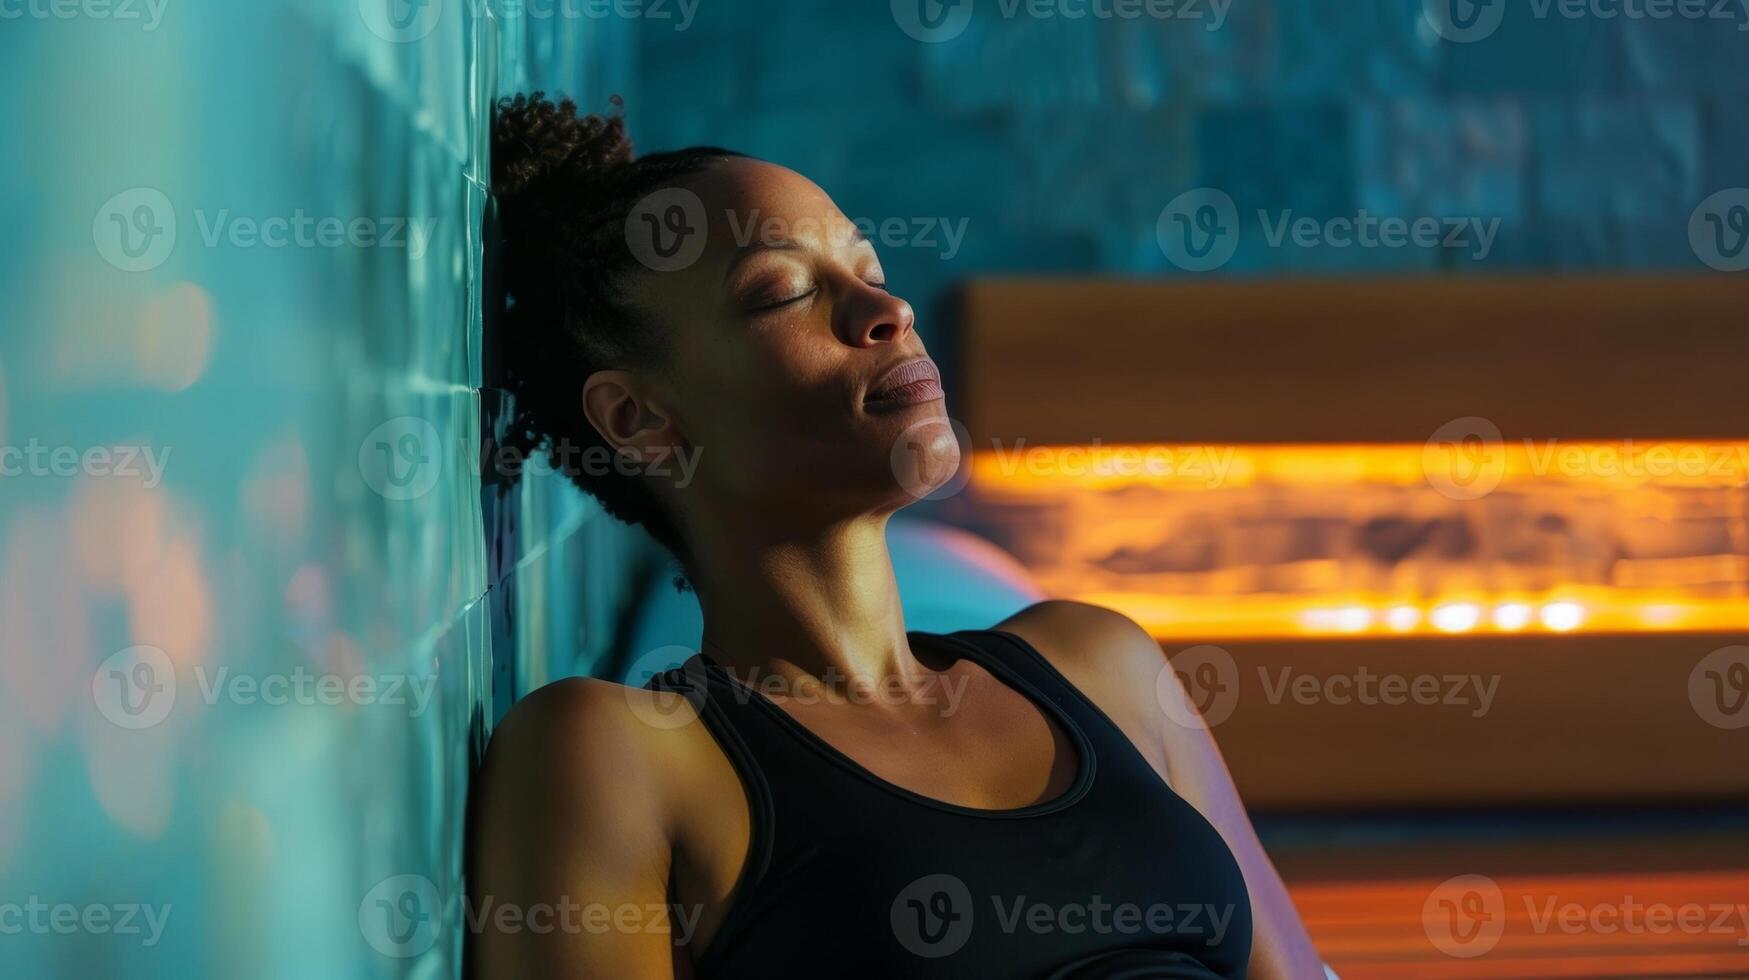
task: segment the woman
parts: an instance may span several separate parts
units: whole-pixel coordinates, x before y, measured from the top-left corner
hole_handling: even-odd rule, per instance
[[[492,977],[1318,977],[1323,972],[1279,878],[1260,846],[1208,731],[1162,711],[1162,697],[1183,698],[1157,644],[1129,619],[1102,608],[1066,601],[1041,602],[988,629],[937,635],[906,631],[883,532],[891,514],[951,474],[958,461],[938,375],[915,331],[912,307],[888,290],[876,252],[818,186],[782,167],[710,147],[634,158],[620,119],[586,116],[537,96],[500,103],[492,148],[510,306],[503,326],[521,433],[618,517],[645,527],[675,553],[704,611],[702,652],[641,690],[583,678],[554,682],[517,703],[495,734],[476,786],[470,848],[470,967]]]

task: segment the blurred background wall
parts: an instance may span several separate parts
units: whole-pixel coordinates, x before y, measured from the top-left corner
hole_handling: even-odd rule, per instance
[[[1183,276],[1155,235],[1162,208],[1185,190],[1218,184],[1241,205],[1324,219],[1359,212],[1500,218],[1498,241],[1484,257],[1431,249],[1264,247],[1253,218],[1223,276],[1698,267],[1688,221],[1699,202],[1749,173],[1747,34],[1709,22],[1509,17],[1483,44],[1442,39],[1419,0],[1196,3],[1174,17],[1004,16],[1002,3],[766,2],[427,0],[144,1],[118,5],[0,4],[1,221],[10,232],[0,267],[0,445],[12,450],[0,500],[0,898],[48,924],[0,936],[0,959],[14,976],[441,976],[455,973],[461,933],[459,837],[468,772],[492,723],[516,696],[556,676],[678,656],[691,622],[654,549],[548,476],[511,485],[479,458],[505,414],[479,296],[492,294],[485,128],[493,95],[542,88],[602,110],[617,93],[641,148],[712,142],[785,163],[818,180],[854,218],[904,223],[880,248],[894,287],[918,303],[924,336],[952,373],[951,283],[987,273]],[[927,622],[934,629],[1025,600],[1025,584],[1006,583]],[[104,909],[110,926],[54,927],[59,908]]]

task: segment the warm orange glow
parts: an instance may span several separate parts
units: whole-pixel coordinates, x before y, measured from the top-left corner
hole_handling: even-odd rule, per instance
[[[1136,485],[1178,489],[1234,489],[1266,484],[1317,487],[1368,484],[1430,489],[1443,476],[1470,483],[1485,473],[1498,473],[1503,481],[1554,479],[1603,488],[1624,488],[1649,484],[1702,487],[1737,487],[1749,479],[1749,442],[1658,440],[1591,442],[1529,439],[1478,443],[1475,447],[1355,444],[1211,446],[1144,444],[1000,447],[976,452],[971,461],[973,482],[1012,493],[1056,494],[1064,489],[1115,489]]]
[[[1498,939],[1481,941],[1486,953],[1458,957],[1437,946],[1426,918],[1427,900],[1445,884],[1439,879],[1404,878],[1290,882],[1290,892],[1321,954],[1345,980],[1360,978],[1551,978],[1654,977],[1739,975],[1745,957],[1742,926],[1736,915],[1749,875],[1739,868],[1719,871],[1695,871],[1501,875],[1491,879],[1500,895]],[[1669,925],[1626,927],[1627,915],[1650,908],[1672,911]],[[1676,928],[1674,913],[1680,909],[1701,927]],[[1603,922],[1603,927],[1570,928],[1575,915]],[[1559,908],[1566,921],[1538,919],[1546,908]]]
[[[970,490],[998,540],[1014,551],[1048,593],[1111,606],[1135,618],[1162,639],[1737,630],[1749,625],[1749,442],[1474,440],[1442,445],[1299,445],[1229,446],[1117,445],[996,448],[972,454]]]

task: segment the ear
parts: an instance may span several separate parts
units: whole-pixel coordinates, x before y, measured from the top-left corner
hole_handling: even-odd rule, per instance
[[[584,415],[615,451],[647,464],[659,461],[683,446],[683,439],[670,414],[649,397],[651,393],[630,372],[619,370],[600,370],[589,376],[584,383],[581,398]]]

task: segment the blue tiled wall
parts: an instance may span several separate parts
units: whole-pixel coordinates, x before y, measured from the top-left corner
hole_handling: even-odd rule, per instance
[[[1749,134],[1742,108],[1749,85],[1749,12],[1733,6],[1728,20],[1536,16],[1536,5],[1508,0],[1493,32],[1474,40],[1447,40],[1426,15],[1446,0],[1233,0],[1217,27],[1210,1],[1155,5],[1180,16],[1098,17],[1124,4],[812,0],[770,5],[703,4],[687,31],[647,21],[634,33],[638,60],[628,98],[633,132],[651,146],[714,142],[785,163],[817,179],[852,216],[950,216],[968,221],[965,248],[950,262],[928,247],[886,250],[890,278],[926,310],[925,335],[946,334],[946,310],[937,304],[951,282],[968,275],[1037,272],[1189,277],[1156,244],[1155,221],[1172,197],[1199,186],[1222,189],[1236,201],[1243,226],[1236,254],[1216,276],[1504,273],[1659,268],[1706,272],[1688,243],[1689,216],[1714,191],[1749,184]],[[1484,260],[1445,250],[1271,246],[1254,216],[1259,209],[1321,219],[1359,214],[1501,219],[1498,242]],[[900,27],[902,12],[920,5],[971,14],[937,40],[919,41]]]
[[[18,976],[443,976],[456,971],[462,933],[459,839],[468,774],[491,723],[515,697],[546,680],[640,653],[613,648],[630,596],[666,575],[655,549],[549,478],[481,482],[476,449],[506,415],[483,326],[486,119],[494,94],[544,87],[602,108],[618,92],[644,148],[715,142],[784,162],[818,179],[854,217],[965,221],[966,241],[949,257],[940,240],[884,250],[891,280],[920,304],[931,345],[948,349],[942,298],[959,277],[1000,272],[1190,276],[1160,249],[1155,226],[1164,204],[1186,190],[1213,185],[1253,211],[1501,217],[1500,244],[1485,262],[1426,252],[1267,247],[1253,221],[1221,275],[1460,273],[1551,269],[1699,268],[1685,229],[1703,197],[1749,182],[1749,36],[1738,23],[1507,19],[1488,39],[1456,44],[1428,28],[1419,0],[1233,2],[1224,23],[1002,16],[1003,0],[976,0],[962,33],[936,44],[909,37],[888,0],[620,4],[634,15],[524,17],[520,3],[398,0],[169,1],[17,16],[0,21],[1,184],[0,449],[74,452],[78,466],[11,456],[0,480],[0,906],[132,912],[136,931],[84,925],[0,933],[0,964]],[[376,235],[405,218],[426,223],[430,240],[260,242],[234,230],[300,215],[365,221]],[[275,703],[224,683],[240,677],[257,684],[303,677],[366,678],[402,691]],[[157,476],[88,455],[111,445],[154,454]],[[163,917],[161,935],[140,932],[146,908]],[[527,11],[601,7],[533,3]]]
[[[459,970],[461,835],[467,778],[495,712],[492,671],[494,577],[508,574],[482,531],[492,505],[476,471],[483,405],[480,289],[487,107],[501,65],[512,76],[556,60],[607,62],[584,49],[540,53],[524,34],[500,32],[482,4],[430,4],[402,31],[387,0],[250,4],[179,0],[166,4],[10,7],[0,26],[0,116],[5,122],[0,212],[8,229],[0,337],[0,563],[0,971],[9,976],[444,976]],[[575,501],[550,505],[531,488],[515,499],[539,521],[577,521]],[[554,625],[587,621],[585,603],[545,618]],[[132,464],[85,454],[114,445],[135,454]]]

